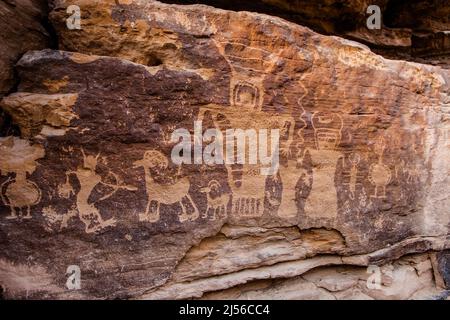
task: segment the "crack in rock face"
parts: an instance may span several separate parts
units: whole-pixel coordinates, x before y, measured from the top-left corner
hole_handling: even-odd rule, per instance
[[[366,45],[336,36],[321,35],[301,25],[261,13],[228,11],[206,6],[187,6],[140,0],[115,1],[55,0],[50,3],[51,42],[58,40],[58,50],[38,46],[24,50],[10,66],[17,78],[0,103],[0,298],[48,298],[226,299],[438,299],[448,284],[449,225],[450,120],[449,71],[437,66],[387,59],[370,51]],[[295,12],[282,1],[268,1],[271,5]],[[309,7],[311,20],[322,14]],[[397,10],[395,5],[384,3],[383,9]],[[363,8],[366,1],[353,1]]]

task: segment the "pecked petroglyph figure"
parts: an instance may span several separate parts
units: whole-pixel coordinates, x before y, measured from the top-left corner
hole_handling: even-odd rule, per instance
[[[173,184],[164,185],[155,181],[152,174],[161,175],[168,167],[168,160],[166,156],[159,151],[155,150],[150,150],[145,152],[142,160],[134,162],[134,167],[144,167],[147,197],[147,204],[145,212],[139,215],[139,220],[154,223],[160,220],[160,205],[163,204],[168,205],[179,204],[181,208],[182,212],[179,216],[179,222],[194,221],[199,217],[199,213],[198,209],[190,195],[189,196],[190,183],[189,179],[186,177],[181,178]],[[186,206],[182,201],[186,199],[195,212],[188,214]],[[151,208],[154,201],[156,204],[156,209]],[[180,165],[179,170],[182,169]]]
[[[317,112],[313,114],[311,121],[314,131],[315,148],[309,148],[307,151],[311,158],[313,171],[312,176],[312,185],[311,192],[306,201],[305,210],[306,215],[313,218],[327,218],[331,219],[336,218],[338,210],[337,207],[337,192],[335,186],[335,175],[338,161],[344,155],[336,150],[341,140],[343,125],[343,121],[341,116],[335,113],[328,114],[321,112]]]
[[[271,73],[279,61],[279,54],[260,48],[255,47],[237,42],[215,40],[214,41],[219,52],[225,59],[230,67],[231,71],[230,85],[229,90],[230,104],[238,108],[247,108],[256,111],[261,111],[263,106],[264,96],[264,82],[266,75]]]
[[[33,173],[36,169],[37,164],[36,160],[44,156],[44,151],[39,145],[31,146],[28,141],[22,140],[16,137],[9,137],[5,138],[0,138],[0,174],[4,172],[16,174],[13,178],[10,177],[0,185],[0,194],[2,202],[9,207],[11,212],[7,219],[32,219],[31,208],[40,203],[42,196],[41,191],[37,184],[29,180],[27,176]]]
[[[375,186],[375,190],[373,195],[370,196],[373,198],[386,198],[386,189],[387,185],[391,182],[392,176],[391,171],[388,166],[384,164],[383,158],[384,152],[386,148],[385,142],[382,136],[378,141],[375,146],[375,152],[378,156],[378,162],[371,165],[369,172],[369,179],[371,183]]]
[[[255,122],[263,123],[265,116],[261,115],[254,115],[253,119],[250,111],[248,117],[243,117],[242,113],[238,113],[215,110],[209,114],[213,116],[214,125],[217,129],[216,134],[219,132],[225,132],[225,137],[217,140],[225,140],[226,144],[220,143],[215,143],[219,147],[225,156],[224,164],[227,171],[227,178],[228,184],[232,192],[232,200],[231,213],[238,217],[258,217],[262,215],[264,211],[264,201],[267,194],[265,188],[267,177],[276,174],[278,167],[279,137],[279,129],[271,130],[263,129],[254,130]],[[226,121],[220,121],[221,114]],[[225,150],[221,149],[225,144]],[[234,127],[239,129],[230,129]]]
[[[348,162],[349,162],[351,166],[350,173],[350,177],[348,185],[350,193],[350,199],[354,201],[355,197],[356,190],[358,183],[358,166],[361,160],[361,157],[359,153],[352,153],[349,158]]]
[[[37,185],[37,184],[27,179],[26,172],[19,171],[21,172],[16,172],[15,178],[8,178],[0,187],[3,204],[4,203],[11,208],[11,215],[6,219],[16,219],[20,218],[25,219],[31,219],[31,207],[37,205],[40,201],[42,196],[41,191]]]
[[[76,171],[70,171],[66,172],[66,183],[58,188],[59,195],[64,198],[68,198],[75,193],[70,182],[70,176],[73,175],[78,179],[80,185],[80,189],[78,193],[76,193],[76,204],[79,218],[85,225],[85,233],[95,233],[109,226],[114,226],[117,221],[113,218],[106,220],[103,219],[99,211],[95,205],[95,203],[102,201],[110,197],[120,189],[125,189],[131,191],[137,191],[136,187],[125,185],[123,185],[118,176],[111,172],[109,173],[114,177],[116,184],[107,183],[103,181],[101,176],[96,173],[96,171],[98,160],[100,154],[95,155],[97,156],[86,155],[83,149],[81,149],[83,156],[83,165],[78,167]],[[112,188],[112,191],[93,202],[88,201],[95,187],[100,184]]]
[[[231,194],[227,192],[223,192],[221,185],[217,180],[211,180],[208,184],[208,186],[201,189],[199,192],[206,193],[207,197],[207,207],[205,212],[202,216],[202,218],[208,218],[211,211],[210,220],[216,220],[216,218],[222,218],[226,217],[229,201],[230,203]]]
[[[285,162],[280,164],[279,171],[282,185],[281,200],[278,210],[278,215],[285,218],[297,216],[298,212],[298,200],[299,191],[298,193],[299,181],[301,186],[306,187],[311,185],[310,179],[311,175],[303,164],[304,155],[305,151],[303,145],[303,134],[302,136],[303,129],[307,126],[306,122],[303,118],[305,114],[305,111],[301,105],[301,98],[297,101],[302,111],[300,118],[301,126],[298,128],[297,135],[296,151],[294,159],[290,158],[290,152],[284,155],[287,157]]]
[[[280,60],[279,54],[236,42],[215,40],[216,46],[231,68],[231,74],[229,90],[229,106],[210,105],[200,108],[197,120],[202,121],[209,115],[212,119],[214,125],[218,130],[225,131],[229,129],[243,130],[249,134],[249,139],[259,139],[250,137],[250,130],[272,129],[287,130],[287,139],[280,144],[278,139],[275,151],[271,148],[272,155],[279,152],[285,155],[289,153],[294,134],[295,122],[291,114],[281,114],[274,112],[262,111],[265,93],[264,84],[267,74],[271,73]],[[244,216],[257,217],[262,215],[264,211],[264,204],[267,193],[265,189],[267,176],[259,173],[261,166],[257,164],[236,164],[225,163],[228,174],[228,183],[232,192],[232,214],[236,216]],[[269,145],[274,146],[272,142],[276,137],[271,137]],[[233,159],[239,156],[235,152]],[[273,171],[270,175],[277,173]],[[252,154],[251,149],[248,154]]]

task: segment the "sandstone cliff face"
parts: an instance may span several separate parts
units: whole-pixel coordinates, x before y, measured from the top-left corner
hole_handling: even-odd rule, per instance
[[[386,59],[371,52],[366,46],[337,37],[325,36],[277,17],[247,12],[232,12],[199,5],[191,6],[168,5],[155,1],[52,1],[50,19],[57,33],[60,50],[28,51],[15,65],[20,81],[16,91],[3,98],[0,105],[20,130],[20,136],[0,136],[0,282],[7,297],[61,298],[141,298],[145,299],[226,298],[410,299],[439,297],[447,284],[450,214],[450,161],[450,71],[434,66]],[[175,164],[170,155],[177,142],[170,139],[173,131],[185,129],[198,144],[196,121],[202,121],[201,133],[211,127],[223,133],[228,129],[280,130],[279,167],[275,174],[261,175],[262,164]],[[69,265],[80,266],[82,283],[81,290],[70,291],[65,287]],[[69,30],[66,24],[68,5],[78,5],[81,10],[81,29]],[[381,286],[375,289],[367,287],[368,268],[380,267]],[[212,141],[205,138],[203,148]]]
[[[450,66],[449,52],[450,46],[450,40],[448,30],[450,30],[450,7],[447,0],[413,0],[409,1],[395,0],[318,0],[314,1],[302,0],[290,1],[280,0],[163,0],[167,3],[188,4],[203,3],[226,9],[254,11],[282,17],[288,20],[311,28],[317,32],[328,35],[336,35],[361,42],[369,46],[374,51],[388,58],[414,61],[437,65],[447,68]],[[379,30],[369,30],[366,25],[368,17],[367,8],[372,5],[380,7],[381,21],[383,27]]]
[[[26,51],[36,49],[43,49],[49,46],[50,42],[48,33],[42,23],[46,14],[47,8],[47,4],[45,0],[7,0],[0,2],[0,28],[2,31],[0,35],[0,99],[9,92],[14,90],[17,80],[14,73],[14,65]],[[0,137],[17,133],[17,129],[11,125],[10,117],[0,109]]]
[[[2,31],[0,38],[1,45],[0,50],[0,97],[9,91],[15,85],[15,81],[13,71],[13,66],[26,51],[36,49],[43,49],[49,45],[49,35],[40,21],[44,19],[46,13],[47,1],[39,0],[9,0],[0,2],[0,27]]]

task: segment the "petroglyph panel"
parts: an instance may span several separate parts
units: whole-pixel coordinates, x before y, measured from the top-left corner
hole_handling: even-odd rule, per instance
[[[257,247],[243,262],[228,259],[222,270],[238,270],[266,265],[324,254],[360,255],[380,250],[391,244],[441,246],[449,212],[445,210],[446,193],[430,189],[429,181],[439,180],[440,190],[449,182],[435,173],[447,168],[448,145],[443,136],[439,106],[447,91],[449,74],[440,69],[386,60],[357,45],[334,38],[320,36],[303,27],[249,13],[229,13],[205,7],[187,8],[137,0],[123,5],[107,0],[95,6],[87,1],[57,1],[51,16],[65,51],[49,50],[29,52],[16,65],[21,80],[15,93],[1,102],[18,124],[23,137],[0,137],[0,195],[0,239],[6,239],[0,247],[7,259],[21,261],[30,255],[23,242],[46,246],[46,252],[65,253],[50,258],[37,253],[36,262],[45,266],[50,274],[65,274],[68,265],[78,264],[83,272],[83,295],[91,297],[121,297],[125,294],[155,290],[172,279],[181,260],[192,246],[217,246],[229,253],[228,239],[246,239]],[[64,27],[65,6],[75,4],[92,13],[73,37]],[[434,207],[442,209],[444,218],[431,215]],[[179,162],[173,160],[173,150],[179,145],[178,154]],[[271,269],[276,278],[285,273]],[[110,32],[98,35],[98,27]],[[419,238],[431,234],[434,240]],[[54,283],[65,283],[55,276]],[[189,280],[197,279],[194,270]],[[289,252],[295,247],[295,258]]]

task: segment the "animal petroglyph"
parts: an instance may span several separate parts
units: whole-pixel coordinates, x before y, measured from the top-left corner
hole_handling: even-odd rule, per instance
[[[398,179],[402,177],[402,176],[406,178],[406,182],[409,183],[416,183],[420,182],[420,178],[421,172],[416,166],[412,164],[407,164],[402,158],[399,165],[395,166],[395,170],[394,175],[396,179]]]
[[[341,140],[342,135],[343,123],[342,117],[337,114],[326,114],[322,112],[317,112],[313,114],[311,122],[314,130],[314,136],[315,148],[307,149],[312,161],[313,173],[313,180],[311,192],[306,202],[305,211],[308,216],[316,218],[336,218],[337,214],[337,192],[335,186],[335,176],[337,163],[343,154],[336,150]]]
[[[45,227],[47,231],[51,232],[55,230],[61,231],[69,226],[69,222],[72,218],[76,218],[78,215],[77,209],[72,208],[67,212],[63,214],[58,213],[56,209],[50,206],[43,209],[43,215],[47,223]]]
[[[109,226],[114,226],[117,221],[113,218],[104,221],[101,215],[95,204],[108,198],[121,189],[125,189],[131,191],[137,191],[136,187],[125,185],[123,185],[118,176],[111,172],[110,173],[114,178],[116,182],[115,184],[107,183],[103,181],[101,176],[96,173],[99,155],[96,156],[86,155],[83,149],[81,149],[83,156],[83,165],[78,167],[76,171],[70,171],[66,172],[66,183],[58,188],[60,196],[67,198],[76,193],[75,192],[70,183],[70,176],[73,175],[78,179],[80,185],[80,189],[76,195],[76,204],[79,218],[85,225],[85,233],[95,233]],[[95,187],[100,184],[106,186],[112,189],[112,191],[93,202],[88,201]]]
[[[184,222],[189,220],[192,221],[196,220],[199,216],[199,212],[197,207],[189,194],[190,182],[188,178],[184,177],[178,180],[176,183],[167,185],[160,184],[155,181],[152,174],[162,174],[168,167],[168,160],[166,156],[157,150],[150,150],[145,152],[142,160],[134,162],[134,167],[144,167],[147,197],[147,204],[145,212],[143,214],[139,214],[139,220],[154,223],[160,220],[160,204],[170,205],[177,204],[181,205],[182,214],[179,215],[179,221]],[[183,200],[187,199],[194,212],[189,215]],[[156,202],[156,209],[151,208],[152,202]]]
[[[32,174],[35,170],[37,165],[36,160],[44,156],[44,150],[38,145],[31,146],[26,140],[22,140],[16,137],[9,137],[5,138],[0,138],[0,174],[4,172],[15,174],[14,178],[10,177],[0,185],[0,195],[3,203],[10,208],[11,214],[6,219],[32,219],[31,208],[41,201],[42,195],[41,191],[37,184],[27,178],[27,174]]]
[[[391,171],[388,166],[384,164],[383,158],[386,147],[385,142],[383,137],[381,137],[375,146],[375,152],[378,156],[378,161],[376,164],[372,164],[369,171],[369,179],[371,183],[375,186],[375,190],[373,195],[370,196],[373,198],[386,198],[386,189],[387,185],[391,182],[392,174],[391,176]]]
[[[220,183],[216,180],[211,180],[208,184],[208,186],[203,188],[200,190],[202,193],[206,193],[207,197],[207,207],[205,213],[201,216],[204,218],[209,218],[209,212],[213,212],[212,213],[210,220],[216,220],[217,217],[222,218],[220,217],[225,217],[227,212],[228,206],[231,196],[228,192],[223,192]]]

